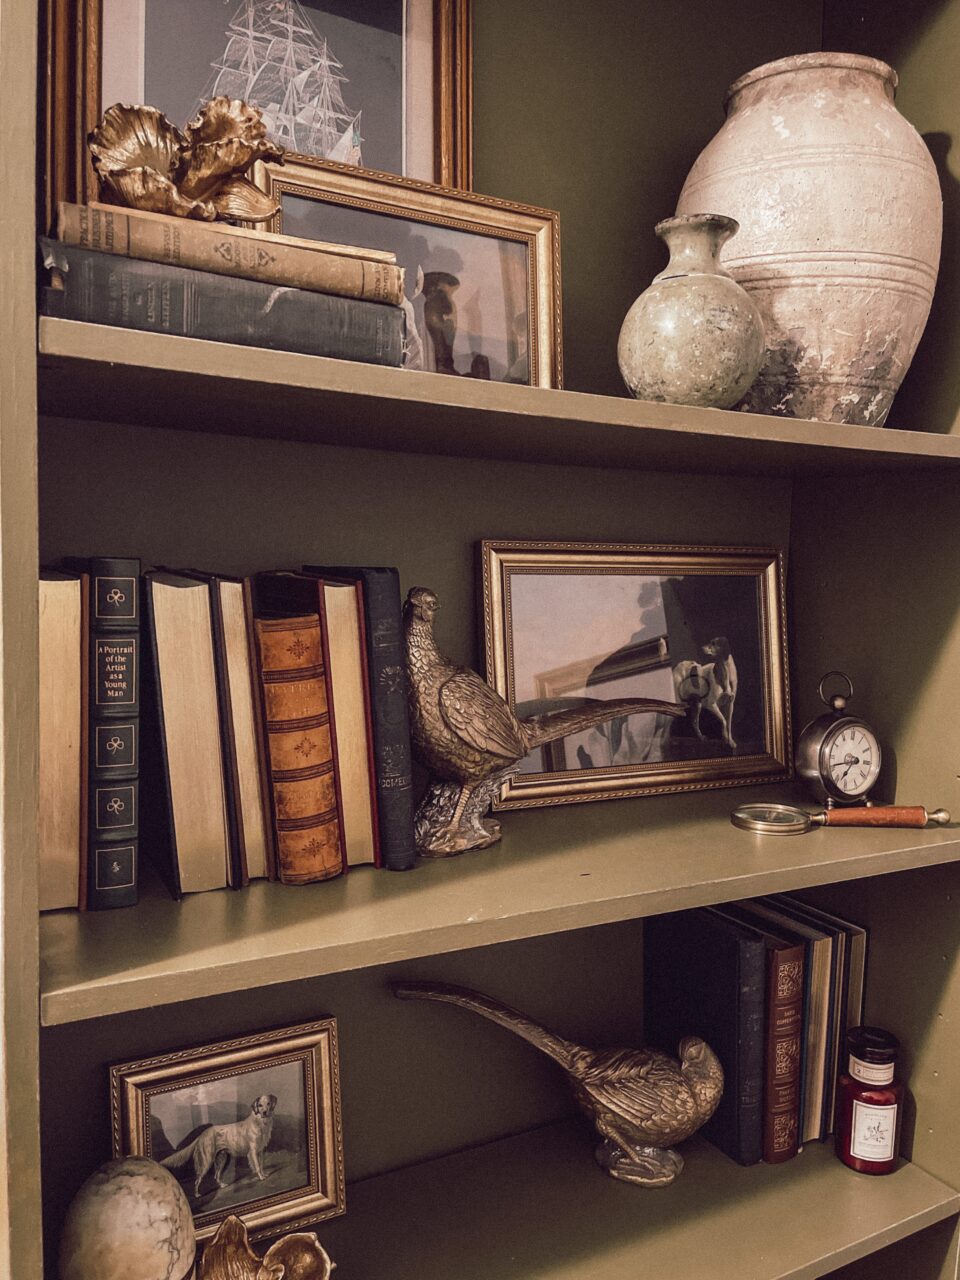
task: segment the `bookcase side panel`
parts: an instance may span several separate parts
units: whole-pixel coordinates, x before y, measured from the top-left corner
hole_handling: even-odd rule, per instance
[[[0,0],[0,190],[0,363],[0,791],[0,1087],[4,1103],[0,1115],[0,1274],[32,1279],[40,1274],[40,1249],[37,1066],[37,991],[38,987],[36,851],[37,767],[36,393],[34,301],[34,211],[35,85],[37,6],[29,0]]]

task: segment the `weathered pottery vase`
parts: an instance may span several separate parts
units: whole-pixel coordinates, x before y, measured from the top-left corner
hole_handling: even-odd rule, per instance
[[[820,53],[794,56],[761,66],[736,81],[727,93],[727,121],[694,164],[680,195],[678,214],[721,208],[740,221],[741,233],[723,255],[723,263],[757,303],[764,322],[768,351],[764,366],[741,407],[750,411],[865,425],[882,425],[915,351],[929,313],[939,262],[943,206],[934,163],[921,137],[894,107],[897,74],[883,62],[853,54]]]
[[[717,260],[722,245],[738,231],[737,221],[715,213],[673,217],[657,224],[655,231],[669,247],[670,262],[633,304],[623,322],[618,343],[618,364],[629,390],[640,399],[722,408],[732,407],[744,396],[760,369],[765,350],[763,325],[756,305]]]

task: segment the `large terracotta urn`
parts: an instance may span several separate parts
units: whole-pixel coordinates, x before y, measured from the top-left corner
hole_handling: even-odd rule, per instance
[[[727,92],[725,124],[697,159],[680,194],[678,214],[719,210],[740,222],[740,233],[724,251],[722,263],[758,304],[766,336],[767,354],[759,376],[739,406],[749,411],[864,425],[882,425],[914,354],[929,313],[939,262],[943,206],[935,166],[922,138],[894,107],[897,74],[883,62],[854,54],[820,53],[794,56],[762,66],[738,79]]]

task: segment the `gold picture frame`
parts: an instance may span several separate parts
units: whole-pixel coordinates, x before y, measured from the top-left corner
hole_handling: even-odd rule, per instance
[[[121,41],[138,40],[144,29],[144,20],[134,21],[128,9],[144,0],[45,0],[46,87],[44,97],[45,227],[53,228],[58,200],[87,202],[98,198],[96,179],[85,142],[107,107],[117,100],[116,92],[104,103],[101,94],[105,58],[110,66],[111,33],[103,28],[111,19],[111,6],[119,6]],[[472,183],[472,0],[415,0],[418,12],[425,5],[433,9],[412,23],[404,12],[404,30],[431,37],[432,48],[426,49],[423,37],[418,39],[415,69],[404,70],[411,102],[415,86],[428,77],[432,86],[432,108],[429,121],[430,138],[416,147],[415,166],[427,164],[432,152],[432,172],[415,172],[415,177],[429,177],[442,185],[470,190]],[[146,95],[127,91],[123,83],[119,96],[125,100]],[[118,63],[127,68],[132,60],[125,56]],[[411,151],[409,138],[404,138],[404,152]],[[173,123],[182,128],[187,119],[174,119]],[[188,33],[178,31],[178,38],[188,40]]]
[[[684,718],[648,714],[615,718],[599,727],[538,749],[504,785],[495,809],[512,809],[780,781],[793,776],[782,553],[770,548],[551,542],[484,541],[480,545],[486,678],[521,717],[543,713],[585,698],[650,697],[685,706]]]
[[[170,1171],[178,1176],[193,1210],[197,1239],[211,1238],[220,1222],[232,1212],[242,1218],[253,1238],[303,1227],[345,1212],[345,1183],[336,1019],[330,1018],[115,1065],[110,1070],[113,1158],[136,1154],[161,1161],[177,1159]]]
[[[458,294],[442,297],[444,322],[470,322],[469,334],[491,343],[497,353],[489,366],[508,375],[491,379],[548,387],[562,386],[562,342],[559,215],[553,211],[325,161],[289,160],[282,165],[258,163],[253,174],[255,182],[279,204],[281,210],[266,228],[279,234],[393,251],[406,271],[406,295],[423,307],[428,296],[417,269]],[[420,366],[468,376],[482,376],[470,351],[458,352],[455,346],[446,361]],[[431,350],[422,311],[407,321]],[[463,273],[477,257],[473,279]]]

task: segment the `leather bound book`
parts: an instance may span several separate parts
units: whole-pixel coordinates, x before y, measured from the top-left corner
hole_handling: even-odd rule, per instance
[[[346,580],[361,583],[376,776],[376,797],[382,866],[390,870],[410,870],[416,865],[417,857],[414,835],[414,800],[406,678],[401,621],[401,597],[398,570],[387,567],[330,567],[304,566],[305,572],[321,576],[326,581]]]
[[[803,1038],[803,1016],[805,981],[805,946],[761,925],[758,920],[736,904],[726,904],[717,910],[749,927],[754,927],[763,940],[766,951],[765,1065],[763,1108],[763,1160],[768,1163],[784,1162],[796,1155],[799,1149],[799,1127]]]
[[[211,223],[103,204],[81,205],[62,202],[58,206],[57,233],[60,241],[80,248],[291,287],[400,305],[403,298],[403,268],[365,256],[361,249],[349,254],[321,249],[317,243],[233,226],[221,222]]]
[[[255,623],[261,680],[263,713],[266,728],[279,878],[285,884],[302,884],[328,879],[341,873],[345,867],[341,838],[342,823],[334,759],[332,726],[319,613],[284,617],[258,617]]]
[[[846,1065],[845,1031],[862,1023],[867,943],[867,932],[863,927],[791,897],[779,895],[771,900],[779,909],[828,933],[834,944],[833,971],[834,986],[832,994],[824,1087],[824,1110],[821,1137],[825,1138],[833,1133],[837,1075]]]
[[[204,583],[208,587],[214,650],[214,663],[218,701],[230,851],[229,884],[239,889],[253,878],[271,878],[270,832],[272,825],[268,790],[266,802],[261,784],[259,717],[259,674],[248,597],[243,579],[187,568],[176,572]]]
[[[88,665],[85,715],[87,863],[85,905],[92,910],[136,904],[138,894],[139,833],[140,701],[141,655],[139,588],[139,559],[101,557],[86,559],[71,557],[61,561],[64,570],[89,576],[88,639]]]
[[[210,599],[206,584],[191,577],[153,570],[143,576],[149,639],[148,683],[144,706],[147,723],[144,730],[145,770],[151,794],[149,841],[147,848],[174,895],[227,887],[229,871],[230,847]]]
[[[88,640],[89,576],[43,569],[39,584],[39,801],[38,834],[40,910],[78,907],[87,887],[81,873],[87,847],[85,716],[88,664]]]
[[[280,616],[315,612],[319,615],[331,722],[332,747],[341,817],[340,833],[346,866],[380,865],[380,855],[372,723],[370,708],[362,593],[358,583],[324,579],[311,573],[278,571],[254,575],[256,614]]]
[[[41,238],[44,264],[56,273],[62,287],[41,290],[41,311],[50,316],[141,330],[399,367],[402,363],[405,326],[403,308],[357,298],[346,298],[86,250]]]
[[[682,1036],[699,1034],[716,1053],[724,1069],[725,1087],[718,1109],[700,1132],[729,1157],[743,1165],[758,1163],[762,1156],[762,1106],[764,1071],[764,1013],[766,1002],[766,949],[760,936],[708,908],[652,918],[644,922],[644,1042],[675,1056]]]

